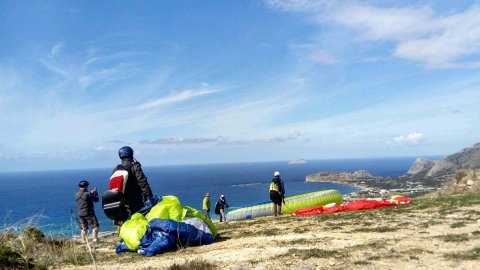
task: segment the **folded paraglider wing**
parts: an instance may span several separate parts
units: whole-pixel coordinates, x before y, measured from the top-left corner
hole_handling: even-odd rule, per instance
[[[407,204],[413,201],[409,198],[405,197],[396,195],[389,200],[378,199],[368,199],[349,202],[343,205],[337,205],[329,207],[322,206],[300,209],[294,212],[293,215],[304,216],[308,215],[323,214],[328,214],[347,211],[355,211],[371,209],[375,209],[387,207],[394,206],[401,204]]]
[[[216,229],[211,221],[203,216],[198,210],[188,206],[182,207],[178,199],[173,196],[164,196],[158,204],[152,207],[146,218],[140,213],[133,215],[131,219],[125,222],[120,231],[121,240],[116,249],[116,253],[122,253],[128,251],[132,251],[147,256],[152,256],[168,250],[175,249],[178,245],[182,246],[202,245],[212,243],[217,233]]]

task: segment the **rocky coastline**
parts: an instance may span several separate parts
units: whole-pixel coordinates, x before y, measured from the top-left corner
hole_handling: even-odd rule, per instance
[[[480,190],[480,182],[477,178],[478,172],[480,168],[480,142],[471,147],[463,149],[462,151],[452,154],[441,160],[431,160],[421,157],[417,158],[408,170],[407,174],[399,177],[385,177],[375,176],[363,169],[351,173],[347,172],[320,172],[311,174],[306,176],[306,182],[329,182],[353,186],[361,190],[350,194],[350,197],[385,197],[389,195],[397,194],[415,197],[434,192],[440,193],[447,189],[470,191],[476,191]]]

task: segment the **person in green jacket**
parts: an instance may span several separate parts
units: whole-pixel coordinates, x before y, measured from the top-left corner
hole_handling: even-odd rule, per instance
[[[206,193],[206,194],[203,200],[202,209],[205,217],[211,220],[209,213],[210,211],[211,206],[210,201],[210,193]]]

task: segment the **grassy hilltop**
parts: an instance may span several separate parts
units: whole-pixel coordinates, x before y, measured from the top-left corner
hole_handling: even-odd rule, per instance
[[[331,269],[404,269],[417,268],[440,269],[476,269],[480,262],[480,192],[456,195],[445,195],[435,198],[417,198],[412,204],[376,210],[351,212],[303,217],[284,215],[278,218],[270,217],[216,224],[220,233],[219,237],[210,245],[194,247],[184,247],[152,257],[145,257],[132,253],[116,255],[113,250],[118,239],[113,235],[104,237],[91,254],[86,247],[72,240],[49,239],[33,229],[28,232],[16,235],[4,234],[0,242],[0,268],[23,269],[31,268],[40,269],[94,269],[94,260],[98,269],[318,269],[327,267]]]

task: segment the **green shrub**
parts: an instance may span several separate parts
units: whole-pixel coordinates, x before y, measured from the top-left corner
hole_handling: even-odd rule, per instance
[[[452,253],[444,254],[444,257],[451,260],[476,260],[480,259],[480,247],[477,247],[475,248],[465,252]]]
[[[39,229],[33,226],[27,226],[23,231],[24,235],[28,238],[27,239],[34,241],[41,241],[45,239],[45,236],[43,232]]]
[[[469,241],[469,238],[467,234],[449,234],[445,235],[439,236],[436,237],[446,242],[460,242]]]
[[[0,268],[3,269],[20,269],[25,268],[25,262],[20,254],[12,250],[8,247],[3,245],[0,245]]]
[[[216,265],[212,263],[208,262],[204,260],[191,260],[184,263],[180,264],[175,263],[168,268],[166,269],[171,270],[195,270],[199,269],[206,270],[212,270],[217,269]]]

